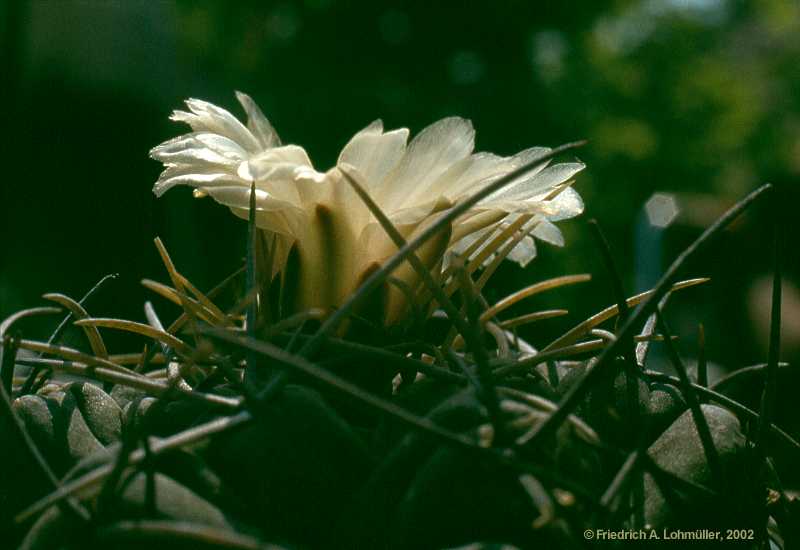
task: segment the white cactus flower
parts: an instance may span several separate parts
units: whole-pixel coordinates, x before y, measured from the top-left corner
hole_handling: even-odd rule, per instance
[[[409,129],[385,131],[379,119],[360,131],[343,147],[336,166],[325,172],[316,171],[302,146],[282,144],[271,124],[249,96],[236,92],[247,115],[246,126],[226,110],[196,98],[187,100],[188,111],[174,111],[172,119],[190,124],[192,131],[153,148],[151,156],[166,166],[153,190],[159,196],[176,185],[192,185],[197,196],[209,195],[242,218],[248,219],[251,183],[256,185],[256,224],[262,231],[262,241],[269,249],[269,266],[260,265],[268,281],[285,268],[291,248],[296,248],[298,263],[296,310],[314,307],[330,308],[340,306],[367,275],[395,252],[396,246],[344,178],[342,170],[357,177],[371,197],[408,240],[432,222],[434,216],[516,168],[550,151],[545,148],[531,148],[509,157],[473,151],[475,133],[470,121],[457,117],[445,118],[427,127],[408,143]],[[523,266],[535,256],[534,237],[562,246],[562,234],[553,222],[577,216],[584,209],[579,195],[570,186],[573,177],[585,167],[580,162],[541,166],[485,199],[453,222],[449,232],[442,232],[416,253],[437,276],[448,251],[461,251],[484,234],[498,231],[523,215],[530,219],[521,229],[528,233],[507,256]],[[396,288],[389,291],[384,320],[388,323],[398,322],[407,306],[405,295]],[[420,284],[411,266],[404,264],[393,275],[414,291]]]

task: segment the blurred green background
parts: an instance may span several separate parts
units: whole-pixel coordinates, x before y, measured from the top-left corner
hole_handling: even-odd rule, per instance
[[[786,235],[784,358],[798,358],[800,346],[800,302],[796,245],[800,154],[800,3],[793,0],[695,0],[491,2],[393,2],[310,0],[291,2],[6,0],[0,3],[2,74],[2,180],[0,200],[0,317],[39,303],[42,292],[58,291],[79,297],[105,273],[121,274],[89,307],[92,314],[143,319],[142,302],[150,297],[137,283],[143,277],[167,280],[151,239],[161,235],[179,269],[205,289],[237,267],[244,251],[244,225],[211,200],[194,201],[188,188],[174,190],[158,201],[150,191],[161,167],[147,156],[149,148],[185,130],[166,118],[187,96],[209,100],[241,115],[232,92],[237,89],[253,95],[285,141],[304,145],[318,168],[327,170],[351,135],[378,117],[390,128],[407,125],[413,133],[442,116],[457,114],[474,120],[478,149],[507,155],[533,145],[553,145],[586,137],[591,143],[575,154],[589,166],[576,185],[588,207],[584,217],[564,223],[568,242],[565,250],[540,245],[540,257],[525,269],[505,265],[486,294],[492,300],[545,277],[587,271],[596,275],[592,283],[532,299],[524,308],[568,307],[571,317],[545,322],[525,334],[537,345],[613,301],[610,284],[585,221],[596,217],[607,233],[630,293],[640,289],[727,207],[766,180],[777,185],[780,201],[759,205],[723,236],[710,252],[687,265],[686,276],[712,276],[713,282],[677,296],[670,317],[688,357],[695,353],[697,322],[705,323],[710,360],[730,369],[765,360],[772,223],[782,218]],[[642,206],[656,192],[674,197],[680,214],[661,234],[648,226]]]

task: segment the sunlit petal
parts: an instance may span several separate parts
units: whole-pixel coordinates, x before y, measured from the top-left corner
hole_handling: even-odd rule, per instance
[[[279,146],[281,143],[278,135],[268,120],[254,101],[247,94],[237,91],[236,96],[248,116],[247,127],[260,144],[261,148],[266,149]]]

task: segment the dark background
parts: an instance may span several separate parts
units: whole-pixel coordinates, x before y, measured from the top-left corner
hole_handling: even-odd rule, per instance
[[[564,250],[540,245],[540,257],[523,270],[509,263],[500,270],[487,294],[492,301],[522,286],[555,275],[588,271],[596,276],[590,284],[542,295],[525,304],[526,308],[568,307],[571,317],[542,323],[525,335],[537,345],[613,301],[609,281],[585,221],[595,216],[607,233],[630,294],[654,276],[725,209],[764,181],[776,184],[780,200],[759,205],[685,270],[686,276],[712,276],[711,283],[676,296],[670,318],[682,337],[681,350],[690,357],[696,351],[696,323],[706,324],[709,360],[730,369],[765,360],[772,225],[782,219],[786,236],[784,358],[797,358],[800,347],[800,303],[796,246],[800,158],[800,3],[790,0],[692,0],[505,2],[396,2],[312,0],[301,2],[5,1],[0,4],[2,177],[0,208],[0,316],[41,303],[40,294],[57,290],[78,298],[105,273],[121,274],[88,308],[95,315],[143,319],[142,301],[152,298],[167,317],[173,311],[138,285],[142,277],[168,280],[151,240],[161,235],[179,269],[201,288],[207,288],[237,267],[244,251],[244,224],[210,200],[194,201],[188,188],[175,189],[157,201],[150,191],[161,167],[146,155],[151,147],[186,130],[166,118],[187,97],[203,98],[242,115],[232,93],[238,89],[253,95],[285,141],[305,146],[318,169],[327,170],[351,135],[379,116],[389,128],[408,126],[413,133],[442,116],[457,114],[474,120],[478,149],[508,155],[532,145],[553,145],[586,137],[591,143],[576,153],[589,167],[576,184],[588,207],[585,216],[562,224],[569,242]],[[656,192],[674,194],[681,213],[658,242],[644,241],[637,253],[636,234],[646,228],[641,207]]]

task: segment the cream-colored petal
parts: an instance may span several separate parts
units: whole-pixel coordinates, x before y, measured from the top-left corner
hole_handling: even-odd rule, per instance
[[[301,199],[296,180],[300,178],[309,179],[323,175],[315,173],[310,166],[310,161],[304,149],[295,145],[290,145],[268,150],[239,165],[237,173],[244,181],[256,181],[257,187],[266,191],[276,198],[286,201],[300,207]]]
[[[421,131],[410,143],[405,154],[397,165],[376,190],[376,198],[379,205],[389,213],[412,206],[406,199],[413,194],[416,189],[426,189],[442,174],[455,163],[467,157],[473,150],[475,133],[470,121],[456,117],[451,117],[440,120]]]
[[[511,184],[486,198],[481,204],[485,205],[509,201],[522,201],[541,194],[546,194],[548,190],[554,189],[560,184],[569,180],[576,174],[585,168],[584,163],[562,163],[546,167],[536,174],[523,176],[519,181]]]
[[[508,159],[489,153],[480,152],[469,156],[454,163],[426,188],[419,186],[407,199],[408,204],[443,196],[453,202],[477,192],[495,179],[503,175],[514,167]]]
[[[554,215],[556,211],[556,207],[547,201],[535,199],[524,201],[509,201],[511,200],[496,201],[489,204],[479,204],[475,209],[479,211],[494,211],[498,212],[522,214],[532,214],[530,215],[541,214],[547,216]]]
[[[536,146],[524,150],[512,156],[510,159],[516,166],[521,166],[538,160],[551,152],[553,150],[548,147],[540,147]],[[543,167],[550,163],[548,161],[543,164]]]
[[[549,220],[554,222],[572,218],[580,214],[584,211],[584,204],[581,197],[575,190],[570,187],[566,187],[553,199],[549,203],[551,214],[547,216]]]
[[[295,238],[301,238],[304,233],[303,229],[307,224],[307,215],[305,211],[287,203],[269,198],[258,201],[256,212],[256,225],[261,229]],[[241,202],[244,196],[228,195],[219,192],[215,199],[229,207],[233,214],[246,221],[249,219],[249,202],[245,206],[241,206]],[[246,195],[249,200],[249,188]]]
[[[563,235],[559,228],[554,224],[542,217],[537,217],[537,224],[532,231],[531,235],[543,241],[556,246],[562,247],[565,243]]]
[[[415,225],[420,223],[423,219],[434,216],[434,214],[441,212],[452,207],[452,203],[446,198],[441,196],[426,203],[398,210],[389,216],[392,222],[398,225]]]
[[[294,172],[289,166],[284,166],[285,170],[279,170],[273,173],[274,176],[266,180],[257,182],[256,186],[260,189],[266,192],[272,197],[278,200],[284,201],[298,208],[302,208],[303,204],[301,199],[297,182],[293,176]]]
[[[201,132],[194,135],[196,142],[205,147],[229,159],[236,160],[243,160],[248,157],[248,152],[237,143],[230,139],[220,135],[206,132]]]
[[[305,167],[312,167],[311,162],[306,152],[302,147],[295,145],[287,145],[267,150],[251,157],[245,162],[240,170],[240,174],[243,179],[260,181],[272,177],[274,172],[278,166]]]
[[[203,188],[207,193],[218,202],[226,206],[239,208],[249,210],[251,187],[243,184],[242,186],[226,186]],[[262,190],[256,189],[256,196],[257,210],[279,210],[288,206],[285,202],[274,199],[269,194]]]
[[[176,157],[188,150],[207,149],[224,161],[243,161],[247,156],[247,152],[231,140],[222,136],[205,132],[192,132],[167,141],[154,148],[150,152],[150,157],[163,162],[175,162]]]
[[[487,228],[494,226],[507,216],[507,212],[499,210],[474,210],[463,216],[458,218],[455,222],[453,228],[453,241],[455,242],[471,234],[482,231]]]
[[[528,164],[533,163],[540,159],[547,154],[551,152],[551,148],[541,147],[532,147],[522,151],[510,157],[503,159],[508,163],[509,168],[503,171],[502,175]],[[531,168],[524,174],[509,184],[503,187],[497,194],[513,195],[515,189],[525,189],[529,187],[532,180],[548,167],[550,161],[548,160]],[[530,194],[530,191],[525,192]]]
[[[170,164],[166,165],[166,169],[160,174],[159,181],[164,181],[181,176],[199,175],[228,174],[235,177],[235,167],[231,166],[230,167],[217,164],[206,164],[197,162],[192,164]]]
[[[196,148],[187,148],[173,152],[155,151],[152,152],[152,157],[157,160],[169,165],[184,164],[194,165],[237,166],[241,161],[231,159],[221,155],[211,149],[202,147]]]
[[[226,110],[205,101],[192,98],[185,101],[190,111],[174,111],[171,117],[172,120],[188,123],[195,132],[208,132],[215,133],[233,140],[250,153],[255,153],[261,149],[259,142],[247,128],[234,116]]]
[[[534,240],[531,236],[527,236],[520,240],[509,253],[506,258],[518,264],[523,268],[527,266],[529,262],[535,258],[537,254],[537,249]]]
[[[340,222],[348,224],[352,233],[357,236],[365,226],[376,221],[369,209],[347,181],[338,166],[328,171],[322,178],[315,178],[303,187],[306,180],[301,177],[297,178],[298,189],[305,204],[320,203],[327,205],[334,211],[346,213]],[[349,164],[340,165],[365,189],[364,177]]]
[[[153,189],[154,194],[159,197],[172,188],[178,185],[187,185],[195,187],[210,188],[221,186],[227,186],[243,184],[242,180],[236,176],[228,173],[190,173],[157,181]]]
[[[266,149],[280,146],[280,140],[277,133],[269,121],[258,106],[249,95],[236,90],[236,96],[248,116],[247,127],[255,138],[256,138],[263,149]]]
[[[336,165],[348,164],[352,166],[362,175],[365,188],[368,192],[379,186],[386,176],[398,163],[405,153],[409,130],[404,128],[384,133],[382,121],[376,120],[358,133],[344,146]]]

